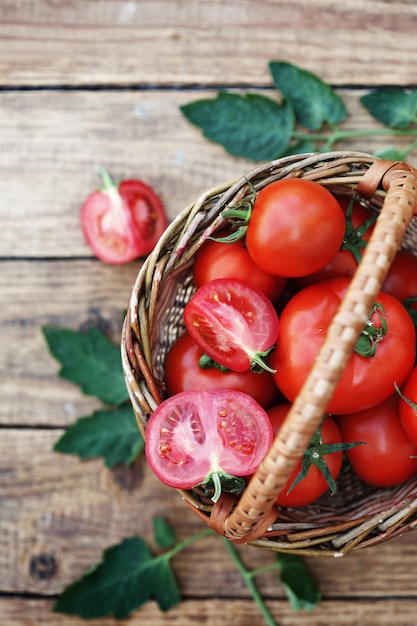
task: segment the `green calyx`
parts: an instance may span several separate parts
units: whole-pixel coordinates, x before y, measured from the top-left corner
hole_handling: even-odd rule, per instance
[[[255,201],[257,193],[255,188],[251,182],[247,181],[249,187],[251,192],[250,196],[243,199],[238,205],[227,207],[225,211],[223,211],[222,215],[228,222],[232,228],[232,232],[230,234],[223,237],[212,237],[216,241],[226,243],[232,243],[244,238],[245,237]]]
[[[209,473],[203,482],[196,486],[205,488],[204,489],[206,497],[210,497],[213,502],[216,503],[220,497],[222,491],[238,495],[242,494],[246,487],[246,480],[242,477],[233,476],[220,470],[216,470]]]
[[[384,339],[388,331],[388,325],[386,321],[384,308],[380,303],[376,303],[373,307],[364,327],[357,341],[354,352],[363,357],[371,357],[375,356],[378,344],[380,342]],[[374,320],[376,316],[379,320]]]
[[[311,466],[315,465],[323,475],[329,487],[332,494],[336,493],[337,489],[336,481],[331,473],[325,460],[324,456],[332,453],[343,452],[362,444],[364,442],[342,442],[325,444],[322,442],[321,425],[313,436],[308,447],[305,451],[303,457],[300,471],[287,491],[287,495],[292,491],[294,487],[306,477]]]
[[[372,216],[359,227],[355,229],[352,222],[352,214],[354,201],[354,197],[352,195],[346,214],[346,228],[341,250],[349,250],[359,265],[362,258],[362,252],[368,242],[362,237],[374,223],[376,220],[376,216]]]

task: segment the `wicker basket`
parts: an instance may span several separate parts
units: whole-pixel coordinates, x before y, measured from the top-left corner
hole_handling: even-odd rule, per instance
[[[334,319],[308,379],[294,403],[286,421],[265,459],[240,498],[224,493],[214,506],[198,490],[180,491],[181,497],[214,529],[231,540],[289,553],[312,556],[341,556],[351,551],[377,544],[414,528],[417,524],[417,478],[394,488],[375,488],[364,484],[349,471],[338,479],[338,492],[333,496],[324,496],[311,505],[295,509],[277,509],[273,504],[307,446],[323,415],[329,400],[348,360],[399,246],[417,252],[417,220],[412,219],[417,201],[417,171],[406,164],[383,161],[367,154],[354,152],[333,152],[322,154],[304,154],[279,159],[260,166],[236,181],[228,182],[206,192],[193,204],[180,213],[167,229],[140,270],[132,292],[122,336],[122,361],[127,385],[139,428],[145,437],[148,418],[164,397],[164,360],[170,346],[184,329],[182,315],[185,304],[195,290],[191,270],[194,254],[207,237],[225,225],[224,211],[251,196],[251,186],[258,190],[275,180],[290,177],[305,178],[316,181],[339,194],[355,194],[358,200],[372,212],[380,213],[375,229],[347,295]]]

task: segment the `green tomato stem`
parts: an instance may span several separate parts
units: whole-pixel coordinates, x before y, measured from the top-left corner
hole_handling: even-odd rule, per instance
[[[101,178],[103,182],[103,185],[101,189],[104,192],[108,192],[118,187],[117,186],[117,185],[113,180],[110,175],[103,167],[99,166],[96,169],[96,171]]]

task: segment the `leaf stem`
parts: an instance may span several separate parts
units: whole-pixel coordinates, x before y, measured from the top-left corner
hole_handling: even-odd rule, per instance
[[[291,135],[293,139],[325,142],[325,150],[331,149],[336,142],[348,139],[371,136],[404,136],[413,137],[417,136],[417,129],[403,129],[405,130],[388,128],[376,129],[365,129],[349,130],[343,131],[337,128],[334,128],[333,132],[328,134],[322,133],[311,133],[294,130]],[[417,140],[411,145],[417,145]],[[414,148],[410,148],[407,152],[411,151]]]
[[[182,550],[186,548],[193,543],[198,541],[206,537],[216,533],[211,528],[207,528],[190,536],[174,544],[174,546],[167,551],[161,556],[169,560],[170,559]]]
[[[222,538],[222,540],[245,583],[254,601],[258,607],[267,625],[268,626],[278,626],[265,603],[253,580],[254,576],[262,571],[267,571],[267,569],[278,569],[267,566],[249,571],[244,564],[234,546],[229,540]]]

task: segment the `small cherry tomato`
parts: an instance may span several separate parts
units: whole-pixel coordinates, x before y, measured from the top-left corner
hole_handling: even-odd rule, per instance
[[[372,408],[354,413],[335,417],[344,439],[365,442],[346,452],[353,469],[362,480],[372,485],[381,487],[397,485],[417,475],[417,446],[411,441],[403,427],[399,415],[399,397],[396,393],[382,403]]]
[[[184,320],[187,331],[206,354],[219,364],[237,371],[244,371],[257,366],[268,369],[264,359],[275,344],[279,330],[278,316],[272,304],[262,291],[241,280],[220,278],[205,284],[191,297],[184,310]]]
[[[254,473],[270,448],[273,438],[271,425],[267,414],[249,394],[228,390],[211,391],[182,392],[163,401],[150,417],[147,425],[145,451],[149,465],[157,477],[169,486],[182,489],[189,489],[197,485],[213,483],[215,488],[214,501],[218,498],[224,485],[233,477],[243,477]]]
[[[345,217],[340,205],[332,194],[322,185],[306,179],[290,178],[276,181],[263,188],[256,197],[246,232],[246,243],[249,254],[257,265],[266,272],[275,275],[287,277],[303,276],[315,272],[328,263],[341,247],[345,230]]]
[[[269,274],[260,269],[254,262],[246,249],[244,241],[240,240],[226,243],[214,240],[206,240],[195,256],[193,270],[194,280],[197,287],[218,278],[235,278],[243,280],[262,290],[273,303],[283,294],[287,284],[287,279]]]
[[[270,406],[278,395],[278,391],[271,373],[264,370],[259,373],[249,370],[242,372],[232,370],[222,371],[212,362],[204,357],[204,353],[187,332],[184,332],[172,345],[167,355],[164,368],[164,380],[168,394],[172,395],[185,391],[217,389],[229,389],[244,392],[252,396],[264,408]]]
[[[97,258],[109,264],[123,264],[134,260],[149,253],[153,248],[167,226],[167,220],[161,200],[151,187],[141,181],[135,179],[114,183],[108,173],[102,169],[98,169],[104,184],[100,190],[94,192],[87,197],[81,208],[81,223],[85,239]]]

